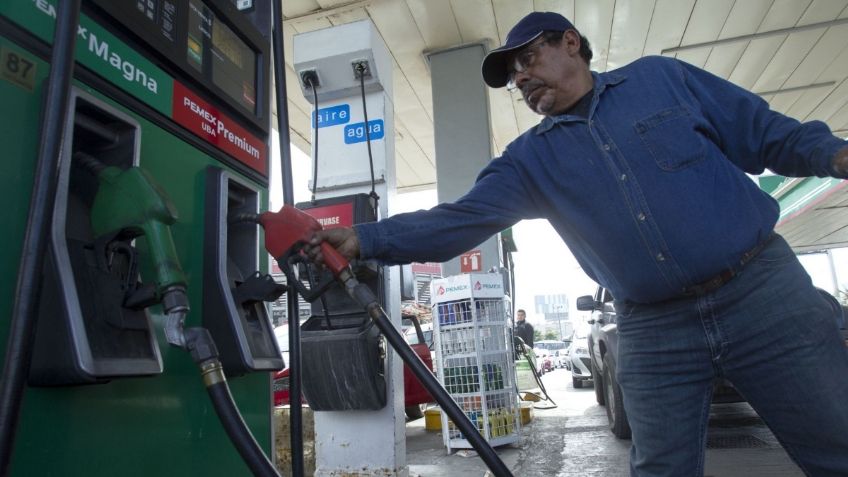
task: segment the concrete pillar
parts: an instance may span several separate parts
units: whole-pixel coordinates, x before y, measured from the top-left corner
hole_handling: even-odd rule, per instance
[[[364,114],[359,79],[354,76],[353,64],[366,60],[368,67],[365,83],[368,122],[371,127],[371,144],[377,193],[380,197],[379,216],[388,216],[388,205],[395,195],[394,131],[392,93],[392,65],[388,50],[371,22],[366,20],[294,36],[294,64],[299,77],[303,71],[316,70],[320,83],[318,91],[319,113],[317,200],[371,191],[368,151],[364,133]],[[360,475],[407,476],[402,362],[394,352],[389,352],[386,364],[387,406],[376,411],[315,412],[316,476]],[[384,269],[386,297],[385,308],[395,325],[400,329],[400,277],[399,266]],[[312,103],[312,90],[301,86],[305,97]]]
[[[428,56],[432,78],[434,127],[437,175],[438,202],[454,201],[466,193],[472,186],[478,174],[492,160],[488,97],[480,72],[480,66],[487,50],[482,44],[474,44],[430,53]],[[482,261],[480,271],[486,272],[493,268],[501,271],[502,263],[499,234],[488,239],[474,250],[480,250]],[[443,264],[443,273],[447,276],[460,274],[460,259],[456,258]]]

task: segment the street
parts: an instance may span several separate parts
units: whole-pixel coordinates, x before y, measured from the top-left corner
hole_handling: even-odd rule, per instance
[[[595,403],[594,389],[587,383],[583,389],[573,389],[569,370],[558,369],[543,376],[543,382],[557,407],[553,409],[534,409],[532,422],[523,428],[519,445],[499,447],[498,453],[515,476],[559,476],[563,477],[592,476],[627,476],[630,441],[616,439],[608,430],[605,409]],[[753,410],[745,403],[713,405],[709,427],[705,471],[706,477],[797,477],[803,475]],[[484,475],[486,468],[479,458],[458,453],[447,456],[440,432],[425,431],[423,418],[407,423],[407,459],[411,475],[424,477],[449,476],[463,477]],[[550,403],[538,402],[536,407],[545,407]]]

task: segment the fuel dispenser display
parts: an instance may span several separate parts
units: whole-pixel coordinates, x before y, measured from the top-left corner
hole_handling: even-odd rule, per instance
[[[0,243],[0,342],[8,367],[29,365],[6,353],[13,323],[10,318],[39,140],[62,142],[57,191],[48,241],[29,378],[17,424],[12,455],[3,454],[1,470],[13,475],[112,476],[119,468],[124,475],[276,475],[263,453],[271,455],[271,385],[268,371],[283,366],[263,303],[284,291],[268,279],[258,226],[231,225],[226,218],[233,212],[266,210],[268,198],[270,2],[258,3],[250,13],[241,13],[229,0],[147,0],[143,2],[83,1],[77,29],[72,98],[63,137],[40,138],[39,122],[57,13],[57,0],[5,0],[0,5],[0,93],[4,158],[0,166],[0,186],[7,197],[8,217]],[[8,69],[18,64],[15,77]]]

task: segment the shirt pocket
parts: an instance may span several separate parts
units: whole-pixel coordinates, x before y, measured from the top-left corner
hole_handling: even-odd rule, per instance
[[[634,128],[645,146],[661,169],[667,171],[677,171],[696,164],[705,157],[705,145],[703,137],[696,129],[695,122],[687,110],[680,105],[662,110],[634,123]]]

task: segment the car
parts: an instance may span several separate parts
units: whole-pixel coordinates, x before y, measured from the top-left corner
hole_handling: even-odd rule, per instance
[[[591,318],[587,321],[591,327],[586,339],[586,345],[589,352],[589,372],[593,377],[596,402],[600,405],[606,407],[606,412],[610,429],[615,436],[622,439],[630,438],[631,432],[624,408],[620,388],[615,378],[616,353],[618,342],[616,319],[616,314],[611,293],[602,287],[598,287],[594,296],[582,296],[577,299],[576,307],[580,311],[591,311]]]
[[[568,356],[572,378],[573,387],[577,389],[582,388],[587,381],[593,380],[593,376],[590,371],[589,362],[589,354],[586,342],[586,332],[583,328],[575,332],[574,338],[569,348]]]
[[[547,354],[551,359],[553,368],[566,368],[566,363],[567,351],[569,344],[568,342],[556,340],[542,340],[534,344],[536,349],[542,349],[546,350]]]
[[[585,342],[589,354],[588,367],[594,381],[596,401],[600,406],[605,406],[610,429],[615,436],[622,439],[630,439],[631,432],[623,402],[620,387],[615,376],[617,361],[618,338],[616,321],[617,317],[611,292],[602,287],[597,287],[594,297],[588,295],[579,297],[576,304],[577,310],[592,312],[588,323],[591,327]],[[728,403],[745,401],[729,382],[723,379],[717,379],[714,384],[713,403]]]
[[[535,355],[537,368],[536,370],[539,375],[542,375],[548,372],[553,371],[554,367],[554,361],[550,351],[544,348],[534,346],[533,351]]]
[[[421,359],[430,371],[433,372],[433,363],[432,354],[433,340],[432,323],[421,325],[416,315],[403,315],[403,321],[408,322],[412,325],[404,335],[407,342]],[[404,365],[404,407],[407,418],[413,420],[423,417],[423,406],[434,401],[434,399],[407,365]]]
[[[275,328],[274,331],[277,342],[282,355],[285,368],[272,373],[272,386],[274,406],[290,405],[290,375],[288,366],[289,364],[289,342],[288,323]],[[306,401],[302,396],[302,402]]]

